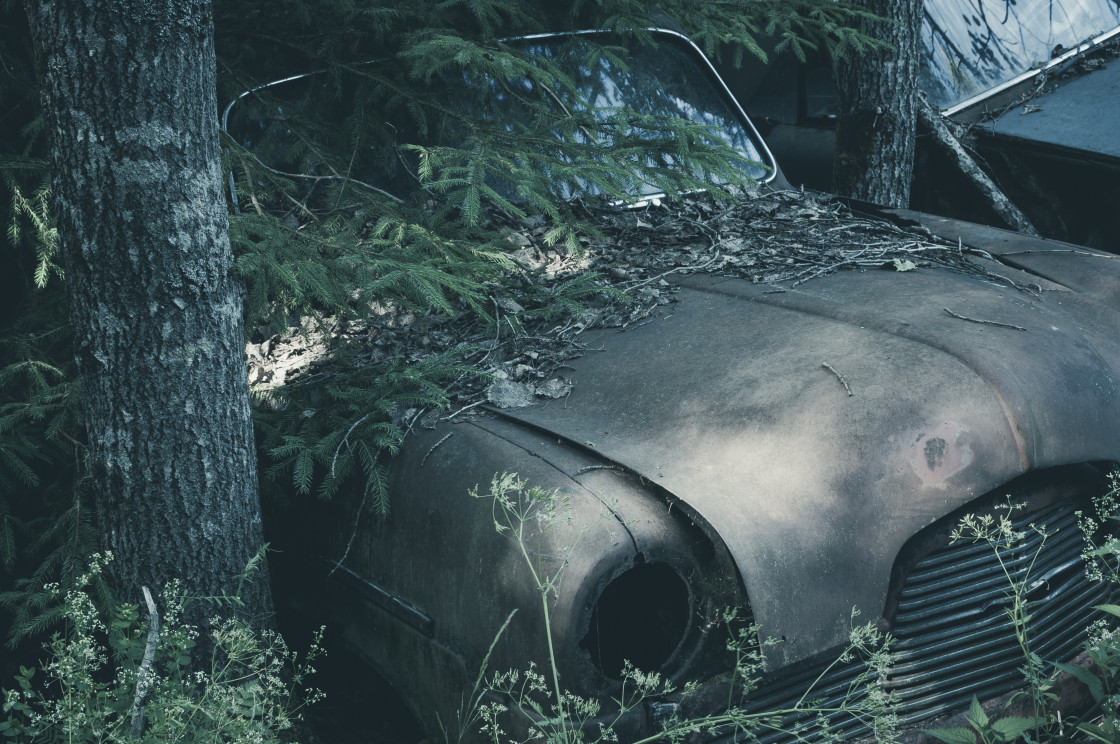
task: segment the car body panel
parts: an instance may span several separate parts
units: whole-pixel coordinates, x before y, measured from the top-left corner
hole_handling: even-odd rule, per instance
[[[671,314],[625,333],[605,333],[590,344],[603,350],[573,363],[573,391],[567,399],[505,414],[590,447],[661,486],[696,510],[723,539],[735,558],[763,633],[785,641],[767,650],[776,667],[800,660],[843,642],[852,606],[875,615],[884,605],[893,561],[905,541],[929,523],[1028,469],[1120,456],[1118,376],[1120,367],[1120,315],[1056,289],[1041,302],[1018,290],[936,270],[903,275],[894,272],[842,273],[778,294],[740,280],[700,277],[686,280]],[[948,315],[946,309],[986,322],[971,322]]]
[[[679,508],[675,513],[630,474],[608,466],[600,456],[546,433],[487,415],[456,424],[445,423],[416,433],[392,464],[393,512],[384,522],[352,505],[356,538],[345,552],[352,534],[336,530],[326,533],[325,555],[337,558],[346,554],[339,585],[349,607],[329,599],[349,642],[390,679],[403,678],[406,699],[420,707],[434,700],[443,718],[456,712],[460,694],[467,689],[488,657],[491,670],[522,668],[529,662],[548,668],[540,592],[511,533],[496,531],[491,499],[468,497],[467,490],[476,486],[484,495],[494,475],[512,468],[529,484],[555,492],[568,505],[548,530],[530,529],[526,537],[540,576],[546,579],[564,567],[558,593],[549,595],[550,620],[559,669],[568,687],[597,691],[613,685],[593,664],[585,643],[594,604],[606,585],[637,564],[669,565],[695,593],[686,599],[691,624],[679,646],[667,650],[681,674],[696,673],[708,653],[704,628],[716,624],[724,608],[746,605],[731,556],[696,529]],[[432,620],[427,635],[377,601],[353,606],[364,582]],[[401,657],[398,636],[414,647],[429,645],[442,650]],[[354,618],[375,616],[381,631],[375,634]],[[490,646],[514,611],[508,628],[494,647]]]
[[[894,214],[919,224],[944,239],[978,247],[995,256],[1005,265],[1023,270],[1040,280],[1083,293],[1094,300],[1101,313],[1120,306],[1120,286],[1116,274],[1119,258],[1115,253],[1089,249],[1083,246],[1052,240],[1041,241],[1033,237],[999,228],[969,223],[950,218],[913,212],[909,210],[883,210],[883,213]]]
[[[709,680],[723,668],[723,607],[750,608],[763,636],[783,641],[764,650],[771,673],[811,666],[845,643],[854,607],[891,629],[899,581],[937,523],[1032,473],[1060,473],[1038,481],[1050,501],[1085,491],[1054,467],[1120,459],[1120,317],[1115,304],[1120,278],[1111,255],[898,209],[887,214],[963,241],[1000,258],[980,262],[993,276],[968,276],[937,268],[836,273],[781,292],[748,281],[700,274],[682,279],[675,300],[645,325],[590,335],[587,353],[564,371],[574,385],[566,398],[439,422],[415,432],[392,466],[393,513],[382,523],[357,507],[329,522],[354,528],[327,530],[326,556],[346,557],[325,600],[350,646],[395,683],[418,717],[431,714],[432,700],[444,723],[453,719],[485,661],[491,671],[547,664],[539,592],[512,538],[494,530],[492,504],[464,493],[511,468],[528,481],[568,499],[573,517],[529,538],[544,573],[564,567],[561,591],[548,599],[557,664],[565,686],[589,694],[611,694],[618,680],[588,653],[589,627],[606,588],[637,565],[667,565],[687,586],[688,627],[656,663],[676,681]],[[651,622],[640,612],[628,619],[635,635]],[[516,614],[495,646],[490,644],[513,610]]]
[[[1116,128],[1120,122],[1120,57],[1110,61],[1101,69],[1086,73],[1033,99],[1028,107],[1011,107],[993,120],[981,122],[977,127],[991,136],[1009,137],[1073,151],[1068,156],[1120,159],[1120,137],[1116,137]]]

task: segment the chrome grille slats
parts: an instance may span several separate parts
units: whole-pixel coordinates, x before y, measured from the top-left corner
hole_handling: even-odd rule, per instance
[[[795,675],[781,682],[767,685],[751,696],[750,710],[765,711],[791,708],[805,692],[813,681],[822,671],[818,668]],[[822,699],[832,704],[843,699],[851,685],[862,670],[860,664],[846,664],[832,670],[818,685],[806,700]]]
[[[927,634],[938,617],[944,623],[960,623],[969,615],[1003,611],[1011,586],[988,542],[951,545],[919,562],[911,572],[901,593],[895,620],[895,631],[901,643],[907,636],[906,628],[912,625]],[[1045,577],[1056,567],[1080,562],[1081,537],[1074,512],[1056,505],[1036,513],[1015,526],[1026,533],[1023,541],[1014,547],[1012,559],[1004,559],[1007,571],[1013,581],[1022,582],[1028,575],[1036,579]],[[1049,534],[1042,551],[1043,536],[1027,527],[1030,523],[1045,525]],[[953,562],[952,557],[956,547],[966,548],[970,554],[964,562]],[[956,596],[952,602],[946,602],[946,594],[953,594],[955,589],[967,587],[967,596]]]
[[[1024,536],[1011,550],[1003,549],[1003,568],[991,545],[984,541],[951,543],[916,562],[900,590],[892,628],[891,666],[881,684],[897,698],[896,712],[903,726],[942,714],[966,709],[974,695],[985,700],[1022,688],[1024,657],[1008,613],[1014,599],[1006,571],[1014,582],[1027,582],[1030,650],[1047,661],[1067,661],[1076,656],[1084,641],[1086,628],[1102,615],[1093,606],[1117,601],[1118,594],[1110,584],[1093,582],[1086,577],[1081,552],[1084,544],[1075,511],[1085,504],[1061,501],[1029,514],[1012,514],[1013,527]],[[749,711],[790,709],[825,667],[817,666],[788,674],[755,692],[746,706]],[[818,700],[826,708],[839,706],[862,668],[858,664],[833,667],[807,699]],[[841,711],[825,715],[836,731],[846,736],[867,736],[866,724]],[[791,734],[768,732],[757,737],[766,744],[797,741]],[[807,718],[799,735],[810,739],[818,724]],[[1029,528],[1032,523],[1046,530],[1046,537]],[[732,742],[734,735],[724,735],[719,741]]]
[[[1085,577],[1080,552],[1083,545],[1074,506],[1063,501],[1027,515],[1013,515],[1014,528],[1024,536],[1011,548],[1002,548],[1003,565],[988,542],[949,545],[915,564],[902,590],[893,630],[897,640],[892,650],[892,666],[884,685],[896,694],[903,718],[921,718],[949,710],[978,696],[992,697],[1009,692],[1022,684],[1023,655],[1008,614],[1014,600],[1007,574],[1018,584],[1026,582],[1030,621],[1028,629],[1032,651],[1045,658],[1065,660],[1075,653],[1094,612],[1091,607],[1109,599],[1109,587],[1092,583]],[[962,547],[967,560],[958,563],[953,558]],[[1047,535],[1029,528],[1037,524]]]
[[[972,632],[964,633],[948,630],[921,638],[907,639],[908,643],[896,642],[893,656],[896,661],[892,666],[892,679],[899,680],[912,673],[930,674],[928,666],[933,659],[942,664],[977,653],[974,649],[1001,643],[1014,643],[1012,624],[1005,614],[989,618],[987,622]],[[1079,638],[1075,617],[1085,617],[1085,626],[1096,613],[1091,606],[1109,601],[1111,594],[1105,585],[1071,580],[1050,595],[1048,600],[1031,606],[1033,616],[1031,631],[1032,645],[1039,646],[1056,634],[1073,632],[1075,638]],[[1063,621],[1056,624],[1052,619]]]

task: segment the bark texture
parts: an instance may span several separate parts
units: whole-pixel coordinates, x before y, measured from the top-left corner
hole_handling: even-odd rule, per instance
[[[115,578],[124,601],[139,602],[142,586],[159,587],[179,577],[193,596],[231,595],[239,589],[237,577],[262,544],[262,529],[244,350],[241,290],[233,278],[226,209],[221,189],[211,0],[26,0],[37,52],[49,135],[55,214],[60,234],[88,439],[91,480],[104,547],[115,552]],[[262,568],[241,590],[248,605],[242,616],[267,614],[271,609],[267,571]],[[215,605],[195,602],[192,621],[215,612]]]
[[[837,63],[837,83],[840,95],[840,113],[837,124],[834,186],[838,193],[891,207],[908,207],[914,160],[919,31],[922,13],[922,0],[855,0],[873,14],[898,22],[868,22],[865,32],[891,45],[892,49],[880,49]]]

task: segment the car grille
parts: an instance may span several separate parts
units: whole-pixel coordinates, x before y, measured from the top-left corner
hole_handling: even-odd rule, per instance
[[[1074,512],[1080,505],[1063,502],[1012,520],[1025,537],[1012,551],[1003,551],[1003,567],[988,542],[957,542],[927,556],[915,565],[903,585],[892,630],[891,665],[883,686],[894,693],[899,723],[904,726],[947,712],[966,710],[974,695],[983,701],[1025,686],[1021,669],[1025,660],[1008,616],[1011,582],[1027,582],[1030,650],[1045,660],[1066,661],[1078,654],[1088,626],[1102,615],[1092,607],[1116,601],[1112,584],[1088,580],[1080,553],[1085,543]],[[791,710],[815,679],[821,678],[805,700],[817,701],[819,708],[834,708],[842,702],[861,669],[858,664],[836,665],[821,677],[824,667],[810,668],[764,686],[749,699],[748,711]],[[764,743],[816,737],[822,721],[814,714],[803,719],[789,718],[779,724],[783,730],[796,729],[799,734],[755,732]],[[869,734],[867,723],[843,712],[824,715],[833,732],[848,738]],[[1031,529],[1030,524],[1045,525],[1046,537]],[[723,742],[736,739],[732,734],[721,737]]]

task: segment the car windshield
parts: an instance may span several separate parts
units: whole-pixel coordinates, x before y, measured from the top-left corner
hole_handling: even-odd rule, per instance
[[[369,142],[348,165],[348,171],[357,179],[402,196],[416,185],[414,155],[401,145],[460,146],[470,129],[487,120],[511,133],[526,133],[548,120],[540,111],[550,108],[560,119],[586,113],[590,118],[573,131],[554,132],[558,139],[579,145],[610,144],[619,134],[645,141],[665,140],[672,128],[657,123],[679,118],[706,127],[705,137],[731,147],[741,160],[734,163],[738,170],[754,180],[766,180],[774,172],[771,158],[748,120],[700,52],[685,40],[667,32],[656,34],[657,46],[629,45],[621,55],[599,45],[618,42],[616,38],[593,32],[582,34],[553,35],[509,41],[570,80],[572,85],[554,89],[530,76],[499,79],[463,74],[428,83],[445,89],[430,99],[455,103],[455,107],[467,116],[451,117],[429,127],[418,127],[405,107],[390,108],[382,128],[365,125]],[[300,109],[322,113],[324,104],[314,89],[330,82],[325,75],[311,74],[263,87],[266,96],[245,95],[227,111],[227,131],[269,165],[284,171],[321,172],[320,165],[292,162],[287,152],[306,152],[307,148],[292,147],[296,132],[287,122],[300,117]],[[582,182],[567,184],[558,179],[557,190],[562,196],[599,192],[593,184]],[[646,167],[674,167],[676,160],[672,148],[664,149]],[[654,184],[638,183],[629,192],[644,198],[663,191]],[[513,184],[491,176],[492,187],[515,199]],[[383,132],[391,132],[391,141],[375,141]]]
[[[624,110],[651,117],[678,118],[705,125],[744,159],[740,169],[754,180],[765,180],[770,170],[762,164],[768,162],[748,120],[698,52],[688,42],[669,35],[659,35],[657,46],[630,46],[624,61],[610,55],[593,54],[588,37],[552,37],[525,41],[526,49],[535,57],[553,62],[574,81],[582,100],[571,105],[574,110],[588,109],[603,121]],[[515,121],[521,114],[516,103],[504,98],[507,117]],[[643,185],[643,195],[657,191],[654,187]]]
[[[933,104],[941,108],[948,108],[991,89],[1045,63],[1068,49],[1120,26],[1120,2],[1116,0],[926,0],[922,33],[923,55],[921,71],[921,86]]]

